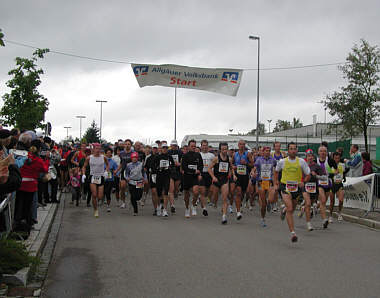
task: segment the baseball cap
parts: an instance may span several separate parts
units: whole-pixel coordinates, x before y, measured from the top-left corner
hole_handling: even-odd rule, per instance
[[[38,138],[44,137],[43,136],[43,132],[41,131],[40,131],[36,132],[37,139]]]
[[[136,152],[132,152],[131,154],[131,158],[138,158],[138,153]]]
[[[178,147],[178,143],[177,140],[172,140],[170,144],[171,145],[177,145]]]
[[[165,142],[164,142],[160,145],[163,147],[168,147],[168,144]]]
[[[150,146],[153,148],[158,148],[158,144],[156,143],[154,143]]]
[[[6,139],[11,135],[9,130],[5,129],[0,129],[0,139]]]
[[[312,149],[307,149],[306,152],[306,154],[314,154]]]

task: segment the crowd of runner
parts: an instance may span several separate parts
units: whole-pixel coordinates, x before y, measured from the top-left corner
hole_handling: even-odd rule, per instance
[[[60,162],[60,187],[62,192],[72,191],[72,202],[78,206],[82,195],[87,197],[87,207],[93,207],[95,217],[99,216],[99,204],[107,204],[107,212],[111,212],[111,197],[113,192],[120,208],[127,208],[126,196],[129,196],[129,201],[133,209],[133,215],[137,217],[139,206],[144,206],[149,192],[151,194],[154,216],[168,217],[176,212],[175,204],[179,195],[183,195],[185,207],[185,218],[195,217],[200,206],[202,216],[208,216],[207,207],[218,208],[218,202],[221,197],[221,224],[227,224],[227,214],[236,212],[236,220],[242,220],[242,207],[252,210],[258,200],[260,211],[260,226],[266,227],[266,212],[279,212],[282,220],[286,219],[289,229],[292,243],[299,240],[295,232],[293,215],[299,203],[299,217],[305,215],[307,230],[314,230],[311,220],[318,212],[322,218],[322,229],[327,229],[329,224],[333,222],[333,213],[335,197],[338,201],[338,222],[343,219],[341,214],[344,198],[343,181],[352,161],[343,160],[341,152],[328,153],[327,144],[323,142],[316,153],[307,149],[305,160],[297,156],[297,147],[295,143],[289,143],[286,152],[281,150],[281,145],[278,141],[271,147],[261,147],[257,150],[249,150],[244,140],[239,141],[237,150],[228,149],[228,143],[220,143],[218,149],[210,148],[206,139],[197,144],[193,139],[180,149],[175,139],[169,144],[165,141],[157,141],[151,145],[147,145],[127,139],[105,147],[97,143],[80,145],[77,149],[71,146],[64,146],[58,150],[62,158]],[[326,212],[327,199],[330,199],[329,216]],[[359,149],[354,144],[352,150]]]

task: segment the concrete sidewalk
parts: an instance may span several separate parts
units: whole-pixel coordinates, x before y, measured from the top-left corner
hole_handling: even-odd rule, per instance
[[[359,209],[349,208],[345,207],[347,208],[343,208],[342,215],[345,221],[355,223],[376,229],[380,229],[380,210],[370,211],[367,215],[366,211]],[[337,212],[333,211],[333,216],[336,217],[338,216]]]

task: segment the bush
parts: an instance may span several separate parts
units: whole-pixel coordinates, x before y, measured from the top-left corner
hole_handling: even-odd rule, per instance
[[[2,274],[13,274],[23,268],[28,266],[32,263],[34,263],[36,258],[29,255],[25,245],[18,241],[10,239],[0,239],[0,269]]]

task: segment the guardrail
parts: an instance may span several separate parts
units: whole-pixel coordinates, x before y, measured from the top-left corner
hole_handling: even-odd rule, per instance
[[[7,195],[7,197],[0,204],[0,219],[2,222],[0,223],[0,227],[2,227],[2,231],[0,231],[0,238],[6,237],[11,232],[12,228],[13,217],[12,206],[12,202],[13,194],[11,193]]]

